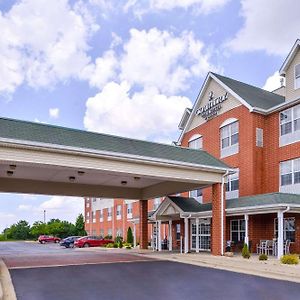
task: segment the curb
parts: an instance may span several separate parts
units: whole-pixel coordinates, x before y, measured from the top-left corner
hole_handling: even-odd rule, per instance
[[[14,288],[12,282],[11,277],[7,268],[3,260],[1,258],[0,261],[0,300],[17,300]]]

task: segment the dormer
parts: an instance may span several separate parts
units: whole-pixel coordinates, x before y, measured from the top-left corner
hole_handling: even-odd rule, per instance
[[[280,70],[280,75],[284,77],[285,77],[286,81],[286,92],[285,90],[286,101],[291,101],[300,98],[300,39],[297,39],[297,40],[291,50],[284,62]]]

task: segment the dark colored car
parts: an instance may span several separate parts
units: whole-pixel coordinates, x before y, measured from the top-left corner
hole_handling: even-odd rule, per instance
[[[40,244],[51,243],[59,243],[61,239],[60,238],[49,235],[40,235],[38,239],[38,242],[42,243]]]
[[[67,248],[73,248],[74,246],[74,242],[78,239],[82,237],[80,236],[72,236],[68,237],[60,241],[60,246],[63,246]]]
[[[109,239],[104,239],[103,237],[97,236],[85,236],[80,238],[75,241],[74,246],[79,248],[86,247],[91,247],[104,246],[110,243],[114,243],[114,241]]]

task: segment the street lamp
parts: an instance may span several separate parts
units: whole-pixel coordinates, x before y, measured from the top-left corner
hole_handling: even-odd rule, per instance
[[[44,223],[46,223],[46,210],[43,211],[44,215]]]

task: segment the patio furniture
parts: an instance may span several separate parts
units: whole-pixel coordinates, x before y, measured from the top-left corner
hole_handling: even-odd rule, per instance
[[[285,240],[284,245],[284,254],[290,254],[290,245],[291,241],[289,240]]]
[[[265,253],[266,246],[266,242],[268,241],[264,240],[260,240],[260,243],[258,244],[256,244],[256,250],[257,254],[260,254]]]
[[[274,241],[272,240],[267,240],[265,244],[265,250],[264,248],[265,252],[263,252],[267,255],[270,255],[270,251],[271,252],[273,256],[274,250]]]

